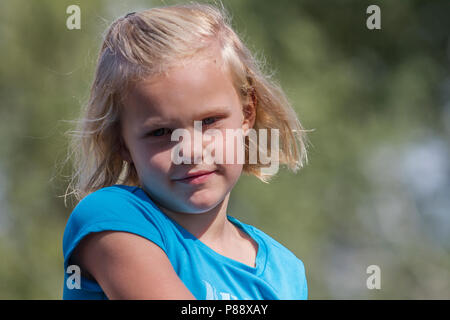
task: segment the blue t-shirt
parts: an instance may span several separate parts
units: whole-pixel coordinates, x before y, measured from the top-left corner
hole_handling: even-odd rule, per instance
[[[68,277],[73,278],[69,259],[76,245],[89,233],[110,230],[128,232],[142,236],[159,246],[167,255],[176,273],[193,295],[200,300],[211,299],[226,300],[230,299],[241,300],[276,300],[281,299],[292,300],[307,299],[307,283],[303,263],[292,252],[263,232],[252,226],[241,222],[237,219],[227,215],[228,220],[248,234],[258,245],[255,268],[217,253],[160,210],[142,188],[117,184],[100,189],[88,195],[79,202],[68,219],[63,238],[64,270],[63,299],[108,299],[99,284],[82,276],[79,281],[81,288],[74,287],[74,282],[69,282],[71,289],[67,284]]]

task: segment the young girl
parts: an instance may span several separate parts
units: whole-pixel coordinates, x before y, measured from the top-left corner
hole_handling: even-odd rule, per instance
[[[107,30],[99,56],[90,98],[71,145],[76,169],[69,186],[79,202],[68,219],[63,238],[64,266],[65,273],[63,299],[307,299],[307,286],[304,265],[292,252],[260,230],[229,215],[227,209],[230,193],[242,172],[253,175],[266,183],[271,176],[262,172],[267,163],[207,163],[199,161],[197,148],[203,149],[207,144],[194,145],[191,163],[173,164],[172,150],[178,142],[171,140],[170,133],[179,127],[194,135],[194,121],[201,121],[203,129],[216,129],[225,134],[226,129],[243,130],[247,160],[250,144],[259,143],[248,133],[252,129],[279,129],[279,162],[286,165],[295,172],[307,160],[304,130],[280,87],[262,73],[256,60],[231,28],[226,9],[209,5],[192,3],[188,5],[166,6],[129,14],[116,20]],[[224,149],[228,153],[229,141],[224,141]]]

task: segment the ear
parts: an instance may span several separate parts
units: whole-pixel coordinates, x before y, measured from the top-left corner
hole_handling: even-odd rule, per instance
[[[250,102],[247,104],[243,106],[243,110],[244,118],[242,126],[243,131],[245,136],[249,135],[248,134],[249,129],[253,128],[256,118],[256,108],[257,102],[255,89],[251,88],[249,91]]]

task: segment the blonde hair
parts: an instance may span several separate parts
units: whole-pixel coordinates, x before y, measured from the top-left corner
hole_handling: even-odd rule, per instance
[[[123,159],[119,151],[124,145],[120,131],[119,116],[123,98],[136,81],[165,72],[184,59],[196,57],[214,42],[219,44],[223,60],[229,69],[234,85],[244,105],[252,99],[256,108],[256,117],[253,129],[278,129],[280,138],[279,149],[279,161],[295,172],[307,162],[306,143],[305,132],[281,87],[267,75],[262,72],[262,63],[255,58],[231,28],[230,17],[223,5],[219,7],[209,4],[192,3],[160,7],[129,14],[114,21],[106,31],[98,59],[94,81],[91,87],[89,100],[80,118],[75,121],[77,129],[68,132],[70,136],[69,151],[66,161],[73,159],[73,170],[64,198],[73,193],[78,201],[91,192],[117,183],[135,186],[141,186],[135,167]],[[258,163],[254,164],[244,163],[242,172],[252,175],[267,183],[272,176],[262,174],[260,168],[267,166],[260,163],[258,158]],[[245,138],[246,160],[248,155],[248,142],[256,143]]]

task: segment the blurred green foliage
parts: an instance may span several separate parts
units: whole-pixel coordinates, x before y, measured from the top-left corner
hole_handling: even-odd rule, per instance
[[[283,169],[271,184],[263,184],[255,178],[243,176],[232,192],[229,214],[261,229],[291,250],[305,263],[310,299],[403,299],[450,298],[450,18],[450,1],[329,1],[295,1],[223,0],[224,5],[232,14],[234,28],[254,53],[265,58],[268,71],[273,71],[295,108],[303,125],[314,132],[310,132],[309,164],[295,175]],[[61,299],[63,282],[62,237],[66,221],[73,208],[74,202],[65,207],[61,195],[65,193],[70,166],[58,169],[67,151],[67,138],[63,133],[72,127],[64,121],[76,118],[80,108],[86,101],[103,32],[114,19],[131,11],[180,2],[168,1],[10,1],[0,1],[0,257],[0,299]],[[81,6],[81,30],[68,30],[66,9],[71,3]],[[366,9],[372,3],[381,7],[381,30],[368,30]],[[381,290],[368,290],[366,268],[373,264],[381,266]]]

